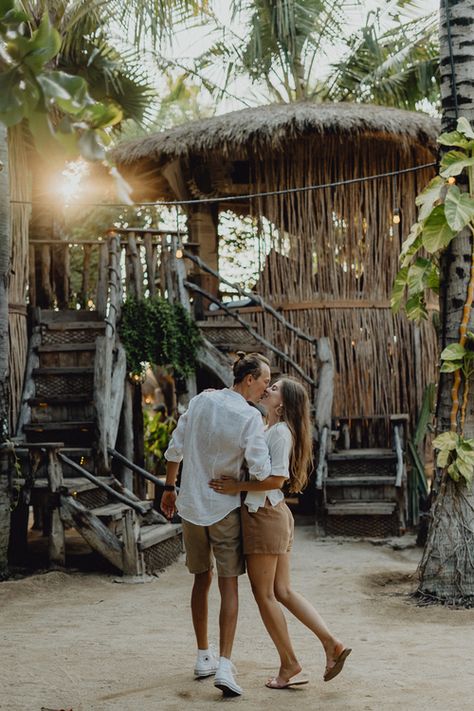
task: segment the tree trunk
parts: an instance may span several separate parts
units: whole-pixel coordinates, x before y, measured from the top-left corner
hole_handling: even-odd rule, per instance
[[[0,443],[4,442],[9,436],[9,415],[8,411],[9,395],[9,375],[8,371],[9,355],[8,308],[8,282],[10,263],[10,197],[8,161],[8,139],[7,130],[0,122]],[[10,520],[10,509],[8,495],[8,467],[5,460],[6,455],[0,451],[0,504],[0,574],[6,567]]]
[[[431,524],[420,569],[421,581],[419,590],[422,595],[445,601],[467,604],[474,602],[474,493],[472,489],[455,483],[446,474],[434,484],[435,501],[431,513]],[[472,0],[441,0],[440,15],[440,66],[442,106],[443,110],[442,131],[454,130],[458,117],[466,117],[474,126],[474,46],[472,39],[474,28],[474,8]],[[459,329],[467,294],[473,256],[473,242],[470,230],[465,230],[455,238],[441,259],[441,348],[460,339]],[[437,422],[438,433],[450,430],[452,374],[441,374],[439,384]],[[471,382],[463,436],[474,438],[474,388]],[[474,331],[474,309],[470,314],[468,330]]]

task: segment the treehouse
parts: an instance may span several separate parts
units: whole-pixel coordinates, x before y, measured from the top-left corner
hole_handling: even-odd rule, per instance
[[[402,242],[415,218],[415,197],[435,172],[437,122],[422,114],[372,106],[297,104],[250,109],[191,123],[121,145],[115,150],[115,162],[132,186],[137,202],[180,201],[187,228],[161,230],[144,227],[113,229],[75,247],[52,220],[36,215],[26,239],[30,205],[22,176],[29,172],[26,147],[15,143],[17,173],[11,176],[14,281],[10,290],[11,380],[10,429],[14,436],[8,454],[1,458],[2,476],[13,469],[14,459],[21,464],[21,497],[12,517],[12,547],[17,553],[25,545],[29,503],[42,510],[52,563],[65,564],[66,528],[73,525],[89,543],[123,573],[135,576],[161,568],[180,551],[180,525],[165,523],[146,496],[146,480],[162,484],[144,468],[140,383],[131,378],[119,333],[123,296],[160,295],[191,313],[203,336],[196,379],[187,379],[185,398],[205,387],[228,385],[233,352],[259,350],[271,357],[275,376],[282,371],[304,380],[312,397],[317,449],[315,476],[303,501],[293,502],[314,514],[326,532],[378,535],[397,534],[407,523],[409,489],[405,458],[407,436],[413,427],[426,385],[432,381],[437,356],[436,337],[430,321],[417,325],[390,311],[390,294]],[[223,299],[219,228],[229,211],[239,218],[251,216],[258,225],[259,275],[250,293],[233,284],[234,300]],[[79,256],[82,282],[78,294],[71,294],[70,262]]]

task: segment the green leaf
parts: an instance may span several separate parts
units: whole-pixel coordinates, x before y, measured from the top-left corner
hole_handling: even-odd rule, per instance
[[[463,151],[450,151],[443,156],[440,165],[440,175],[446,178],[459,175],[463,170],[463,169],[474,165],[474,157],[468,157]]]
[[[449,431],[440,434],[434,439],[432,444],[435,449],[443,450],[444,451],[456,449],[458,444],[459,440],[457,433],[453,431]]]
[[[462,193],[456,185],[452,185],[448,190],[445,201],[445,213],[446,219],[449,225],[455,232],[459,232],[470,222],[474,219],[474,199],[467,193]]]
[[[3,21],[3,17],[9,12],[14,9],[15,9],[15,0],[0,0],[0,22]]]
[[[451,458],[451,450],[440,450],[437,456],[436,462],[438,467],[443,468],[447,466]]]
[[[56,143],[54,129],[49,115],[43,111],[32,111],[28,117],[28,124],[35,141],[35,145],[38,151],[46,158],[51,158],[51,152],[55,152],[58,147]]]
[[[407,300],[405,308],[407,316],[410,320],[416,320],[427,319],[428,315],[424,299],[422,293],[417,293],[412,296]]]
[[[437,205],[426,220],[422,228],[422,241],[425,248],[429,253],[433,253],[448,246],[455,234],[447,222],[444,207],[444,205]]]
[[[457,466],[455,462],[454,462],[448,467],[447,471],[450,477],[456,482],[458,482],[460,477],[459,472]]]
[[[57,55],[61,46],[61,38],[59,32],[51,25],[47,11],[45,12],[38,28],[32,35],[28,43],[28,52],[24,55],[23,60],[35,73],[39,73],[43,69],[44,65]]]
[[[391,308],[393,313],[397,313],[400,309],[403,300],[405,288],[407,284],[408,267],[403,267],[405,268],[400,269],[396,276],[392,290],[391,299]]]
[[[429,288],[434,284],[437,288],[437,280],[433,278],[433,269],[436,269],[430,260],[423,258],[419,258],[409,268],[407,279],[408,292],[409,296],[419,292],[423,292],[425,288]]]
[[[123,116],[122,112],[118,106],[112,102],[104,103],[96,102],[95,104],[88,106],[82,117],[89,122],[92,128],[105,128],[117,124],[122,120]]]
[[[59,99],[63,99],[70,100],[70,94],[58,83],[52,78],[46,74],[41,74],[37,76],[37,80],[41,87],[46,97],[46,98]]]
[[[452,343],[445,348],[442,352],[440,358],[444,361],[450,361],[461,360],[465,357],[466,352],[465,348],[459,343]]]
[[[420,209],[418,219],[420,223],[427,218],[431,212],[434,204],[436,202],[441,198],[442,192],[445,187],[446,183],[440,176],[437,176],[431,180],[426,187],[416,198],[415,202]]]
[[[99,141],[95,131],[91,130],[87,130],[79,137],[78,146],[81,154],[86,160],[93,161],[103,160],[105,157],[105,152],[104,147],[100,141]]]
[[[413,225],[409,234],[403,243],[399,259],[400,263],[403,268],[408,266],[412,257],[422,245],[421,233],[422,226],[419,222],[413,223]]]
[[[439,136],[437,140],[440,144],[448,146],[454,146],[462,148],[466,150],[471,150],[474,146],[474,141],[470,140],[462,133],[458,131],[453,131],[448,133],[444,133]]]
[[[462,368],[464,362],[460,361],[445,361],[441,364],[440,368],[440,372],[447,373],[455,372],[456,371]]]
[[[459,117],[457,125],[457,130],[465,135],[467,138],[474,139],[474,131],[472,128],[470,123],[466,117]]]

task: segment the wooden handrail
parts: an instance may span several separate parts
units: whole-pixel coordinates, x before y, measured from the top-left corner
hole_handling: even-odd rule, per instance
[[[86,478],[97,486],[103,489],[112,496],[129,506],[142,515],[146,514],[147,509],[140,504],[125,495],[118,492],[107,484],[101,481],[100,479],[59,451],[58,454],[58,458],[76,471],[82,476]]]
[[[317,383],[310,378],[300,367],[297,363],[270,342],[263,337],[256,331],[249,326],[247,322],[243,319],[231,309],[222,304],[221,306],[231,317],[237,321],[256,339],[262,343],[265,347],[278,355],[281,359],[292,367],[300,376],[304,380],[313,387],[317,387]],[[221,302],[214,296],[194,283],[184,280],[184,286],[203,295],[209,300],[215,303]]]
[[[136,473],[158,486],[164,487],[164,483],[154,475],[139,466],[114,449],[109,447],[108,451],[111,456],[119,461],[132,471]]]

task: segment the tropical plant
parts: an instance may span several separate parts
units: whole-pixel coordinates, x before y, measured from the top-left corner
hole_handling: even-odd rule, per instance
[[[176,419],[164,416],[161,412],[152,413],[148,410],[144,410],[144,437],[146,464],[147,468],[157,475],[161,475],[165,474],[165,467],[164,454],[168,446],[173,431],[176,426]]]
[[[433,483],[434,504],[431,511],[431,523],[420,569],[419,593],[426,599],[470,606],[474,605],[474,566],[472,555],[474,544],[474,496],[472,483],[474,431],[474,396],[469,381],[471,376],[470,333],[474,333],[474,315],[472,310],[474,273],[473,230],[474,110],[474,87],[471,78],[474,72],[474,59],[470,51],[474,18],[472,0],[459,0],[453,11],[453,3],[440,2],[440,75],[444,142],[449,149],[440,162],[442,174],[431,187],[438,196],[430,197],[426,191],[420,208],[426,207],[425,221],[432,219],[427,233],[422,227],[420,234],[411,236],[413,247],[420,235],[428,236],[428,246],[434,252],[438,242],[440,283],[440,337],[444,371],[440,374],[437,401],[437,441],[439,469]],[[439,193],[440,177],[444,183]],[[464,118],[460,121],[458,116],[461,111]]]
[[[127,298],[123,305],[120,326],[120,334],[127,356],[128,366],[133,373],[142,373],[145,363],[170,367],[178,377],[186,377],[195,371],[197,351],[201,343],[201,337],[197,326],[181,304],[171,304],[165,299],[159,296],[146,299]]]
[[[248,77],[257,91],[257,102],[288,102],[306,99],[315,101],[350,100],[413,108],[422,100],[435,102],[439,96],[437,77],[438,51],[436,18],[433,14],[412,18],[418,4],[413,0],[393,0],[381,10],[368,12],[362,27],[355,32],[347,16],[355,18],[354,10],[363,4],[350,0],[232,0],[233,19],[243,31],[235,31],[225,26],[210,12],[216,41],[186,69],[198,75],[216,98],[223,98],[229,94],[234,81],[242,76]],[[342,51],[342,60],[331,63],[331,58]],[[178,64],[182,70],[186,67],[181,59]]]

